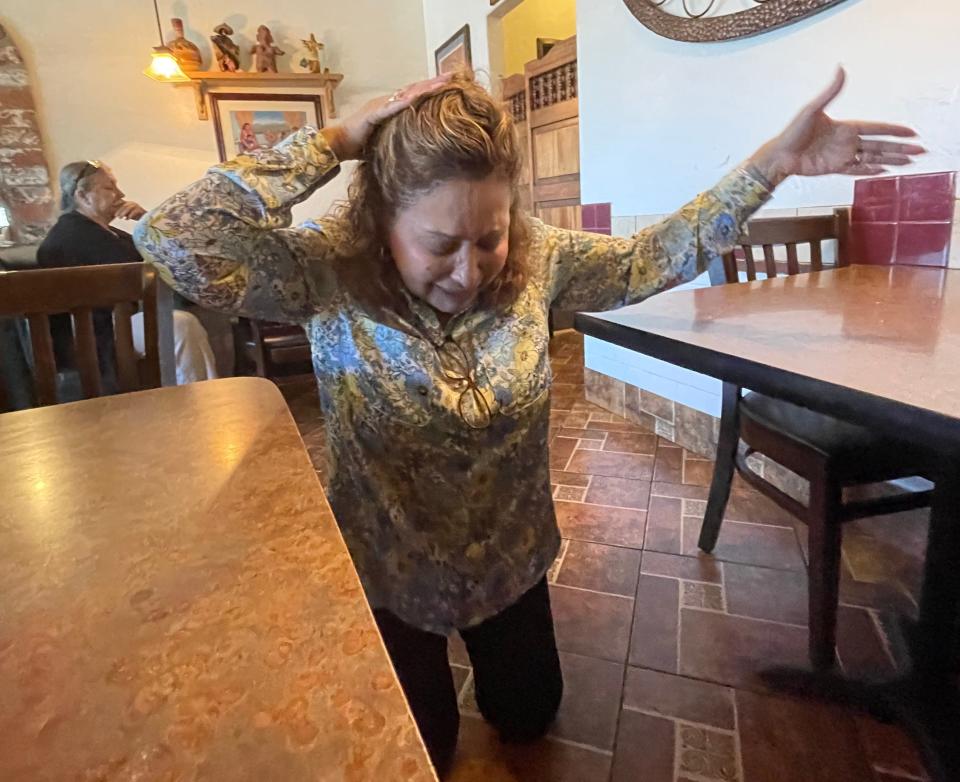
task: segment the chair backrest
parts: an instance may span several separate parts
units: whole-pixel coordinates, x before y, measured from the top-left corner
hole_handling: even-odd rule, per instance
[[[94,310],[109,309],[113,312],[118,390],[127,391],[161,387],[157,294],[158,282],[155,270],[146,263],[125,263],[0,273],[0,317],[24,317],[28,321],[33,355],[33,378],[36,401],[40,406],[57,403],[57,369],[50,326],[50,315],[70,314],[73,324],[73,352],[84,396],[88,398],[99,396],[103,393],[94,328]],[[144,325],[144,355],[141,359],[134,347],[131,320],[138,302],[142,305]]]
[[[849,263],[848,252],[850,212],[848,208],[836,209],[832,215],[758,219],[749,222],[745,233],[737,240],[744,257],[738,263],[737,252],[731,252],[723,256],[724,277],[728,283],[739,282],[739,267],[744,268],[748,280],[757,280],[758,262],[754,254],[754,248],[762,248],[762,266],[758,270],[770,278],[783,274],[791,275],[812,271],[821,271],[824,267],[823,242],[836,240],[837,246],[835,266],[845,266]],[[809,259],[801,259],[798,247],[809,245]],[[785,246],[785,260],[777,259],[776,246]]]

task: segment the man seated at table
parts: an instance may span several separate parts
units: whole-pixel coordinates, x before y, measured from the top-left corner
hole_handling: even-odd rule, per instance
[[[116,219],[137,220],[146,212],[138,203],[127,201],[110,169],[99,161],[79,161],[64,165],[59,177],[62,213],[39,247],[37,256],[40,267],[62,267],[137,262],[142,260],[130,234],[110,224]],[[173,326],[177,385],[217,377],[215,361],[206,331],[194,314],[176,308],[173,313]],[[99,360],[104,383],[108,390],[115,390],[115,379],[112,314],[110,310],[100,310],[93,313]],[[50,319],[58,365],[70,365],[72,337],[69,315],[63,315]],[[142,312],[133,315],[132,324],[135,348],[142,352],[144,344]]]

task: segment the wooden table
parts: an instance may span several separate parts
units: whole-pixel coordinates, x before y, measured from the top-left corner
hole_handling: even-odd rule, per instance
[[[960,666],[960,322],[960,271],[907,267],[855,267],[751,283],[721,286],[655,297],[626,311],[577,316],[577,328],[586,334],[769,395],[868,426],[889,430],[900,437],[935,449],[940,459],[932,510],[919,617],[909,636],[913,663],[909,676],[883,686],[860,686],[830,676],[802,686],[897,715],[919,738],[936,779],[960,780],[960,703],[955,678]]]
[[[293,421],[278,390],[265,380],[236,378],[5,414],[0,424],[0,780],[145,779],[216,780],[436,780],[364,597],[358,578]]]

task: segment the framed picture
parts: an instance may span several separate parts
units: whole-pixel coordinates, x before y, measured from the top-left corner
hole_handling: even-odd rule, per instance
[[[469,25],[465,25],[435,51],[437,75],[468,69],[472,69],[472,58]]]
[[[210,93],[211,110],[220,160],[225,161],[237,155],[271,147],[304,126],[319,128],[324,127],[321,95],[314,94],[219,93]]]

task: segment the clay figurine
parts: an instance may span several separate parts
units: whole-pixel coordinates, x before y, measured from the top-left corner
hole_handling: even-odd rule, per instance
[[[240,48],[230,37],[234,32],[231,26],[223,22],[214,29],[214,35],[210,37],[215,54],[219,70],[225,72],[234,72],[239,70],[240,58]]]
[[[260,25],[257,31],[257,44],[251,49],[254,56],[254,70],[261,73],[268,72],[277,73],[276,57],[286,53],[274,45],[274,40],[270,29],[264,25]]]
[[[201,71],[203,65],[200,51],[197,46],[184,37],[184,28],[182,19],[174,17],[171,21],[176,37],[167,44],[183,71]]]
[[[317,40],[312,32],[310,38],[301,41],[304,46],[308,51],[311,56],[300,59],[300,66],[307,68],[309,73],[322,73],[322,53],[325,45]]]

